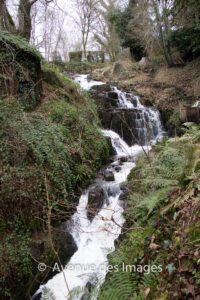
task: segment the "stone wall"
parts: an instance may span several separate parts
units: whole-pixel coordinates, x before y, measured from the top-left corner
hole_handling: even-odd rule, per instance
[[[104,63],[105,59],[105,53],[102,51],[88,51],[86,57],[87,55],[87,61],[90,62],[97,62]]]

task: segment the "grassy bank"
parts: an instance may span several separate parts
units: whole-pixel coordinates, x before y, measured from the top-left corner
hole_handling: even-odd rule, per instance
[[[136,166],[129,176],[129,195],[126,204],[125,214],[126,222],[123,236],[114,253],[110,255],[109,262],[113,266],[118,265],[119,272],[109,272],[106,281],[102,287],[98,298],[99,300],[152,299],[166,300],[179,299],[200,299],[200,278],[199,274],[200,262],[200,184],[200,135],[198,126],[188,123],[183,136],[179,138],[167,139],[153,148],[148,157],[142,156],[138,158]],[[123,265],[135,265],[124,272]]]
[[[52,241],[49,237],[49,228],[51,228],[54,243],[54,226],[67,219],[73,212],[77,202],[77,195],[92,181],[100,167],[108,161],[110,150],[110,144],[100,131],[99,122],[96,107],[90,96],[73,83],[70,79],[57,74],[50,69],[46,69],[43,85],[44,95],[42,102],[38,105],[34,111],[25,112],[17,97],[5,96],[0,99],[0,175],[1,179],[0,202],[1,213],[0,218],[0,235],[1,241],[0,256],[1,268],[0,299],[23,299],[29,295],[34,282],[37,284],[44,279],[47,273],[38,272],[37,267],[39,261],[46,262],[47,265],[53,263],[56,251],[60,251],[55,244],[55,251],[52,251]],[[54,81],[49,80],[54,76]]]

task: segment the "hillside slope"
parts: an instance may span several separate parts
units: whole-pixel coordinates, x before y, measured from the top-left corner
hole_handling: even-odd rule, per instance
[[[44,92],[43,99],[33,111],[25,112],[17,94],[13,96],[3,95],[0,100],[0,175],[1,179],[0,190],[1,197],[0,202],[1,213],[0,218],[0,235],[1,243],[0,256],[1,270],[0,299],[28,299],[42,281],[47,277],[57,253],[62,261],[66,261],[74,247],[70,238],[59,229],[58,225],[65,221],[72,215],[77,203],[77,197],[85,187],[89,185],[101,166],[107,163],[110,153],[110,143],[101,133],[96,107],[91,97],[77,86],[68,78],[62,76],[50,69],[44,69],[43,74],[43,88]],[[44,272],[39,272],[37,266],[40,261],[44,262],[50,267]]]

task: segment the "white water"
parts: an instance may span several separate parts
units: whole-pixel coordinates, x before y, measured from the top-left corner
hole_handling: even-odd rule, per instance
[[[88,90],[93,86],[96,85],[103,85],[104,83],[102,82],[91,80],[86,79],[88,78],[88,75],[76,75],[74,79],[74,81],[80,85],[83,89]]]
[[[84,191],[79,200],[77,211],[72,217],[71,233],[77,245],[78,249],[71,258],[69,262],[65,267],[63,272],[58,273],[43,286],[42,285],[37,293],[42,293],[42,299],[47,299],[43,292],[47,288],[53,295],[55,300],[66,300],[69,294],[68,287],[70,291],[78,287],[82,289],[72,298],[75,300],[80,300],[84,294],[84,289],[88,282],[95,284],[98,289],[105,279],[108,265],[107,255],[114,251],[115,247],[114,243],[120,234],[124,223],[122,201],[119,199],[122,192],[120,189],[120,183],[125,182],[130,171],[135,165],[134,161],[138,154],[144,149],[148,151],[151,148],[148,146],[142,147],[138,145],[134,145],[130,147],[124,142],[118,134],[110,130],[102,130],[103,135],[111,137],[112,145],[116,152],[115,160],[107,169],[107,171],[112,171],[116,180],[109,182],[99,179],[85,191]],[[101,209],[91,222],[89,220],[87,216],[87,209],[88,197],[89,191],[95,186],[101,186],[105,193],[104,203]],[[120,95],[119,97],[120,101],[119,105],[131,110],[134,106],[130,99],[136,99],[138,107],[145,113],[146,108],[140,104],[139,99],[131,95],[123,93],[114,88]],[[83,88],[87,88],[98,84],[94,80],[88,83],[86,75],[81,75],[77,77]],[[157,127],[161,127],[156,112],[152,111],[151,119],[156,122]],[[159,128],[155,141],[161,138],[161,128]],[[121,163],[120,158],[126,156],[128,161]],[[96,299],[96,296],[92,296],[91,300]]]

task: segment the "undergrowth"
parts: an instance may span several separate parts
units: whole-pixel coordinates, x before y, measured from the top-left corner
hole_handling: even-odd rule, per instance
[[[46,86],[45,97],[41,105],[34,111],[26,112],[17,97],[1,97],[0,102],[0,175],[1,179],[0,186],[0,227],[1,241],[0,258],[1,266],[0,299],[6,299],[10,297],[14,299],[22,299],[37,273],[37,260],[48,262],[52,260],[52,252],[47,238],[34,240],[35,233],[46,232],[47,237],[47,223],[49,211],[51,206],[51,225],[58,224],[69,217],[73,212],[77,204],[77,196],[83,188],[90,184],[98,169],[107,162],[110,154],[110,145],[107,139],[101,134],[96,107],[92,99],[84,92],[67,78],[62,77],[62,86]],[[47,204],[47,191],[51,202]],[[39,272],[40,282],[43,275]]]

